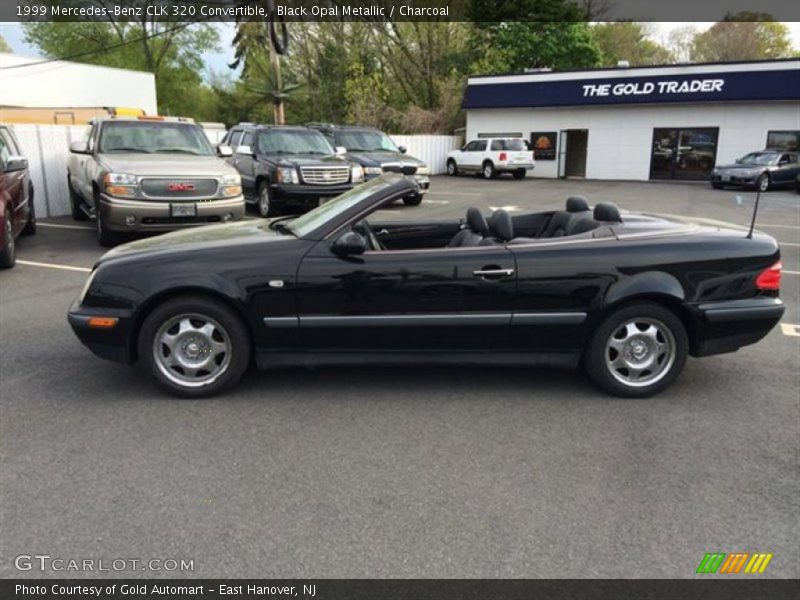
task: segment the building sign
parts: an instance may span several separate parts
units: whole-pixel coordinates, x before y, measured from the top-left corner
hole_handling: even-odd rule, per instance
[[[557,132],[532,132],[530,137],[535,160],[556,160],[556,146]]]
[[[465,109],[604,105],[659,103],[685,103],[729,101],[800,100],[800,78],[793,66],[787,65],[785,69],[697,73],[678,75],[658,75],[658,69],[652,69],[654,75],[632,76],[621,76],[613,78],[581,78],[578,72],[568,79],[554,78],[552,74],[508,76],[495,82],[491,76],[478,83],[472,81],[468,84],[462,105]]]

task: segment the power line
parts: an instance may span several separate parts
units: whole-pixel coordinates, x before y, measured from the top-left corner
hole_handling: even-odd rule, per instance
[[[180,30],[195,24],[195,22],[188,22],[180,25],[150,34],[108,46],[103,48],[81,52],[66,56],[35,61],[14,65],[0,67],[0,70],[5,70],[16,69],[41,65],[54,62],[68,61],[74,59],[108,52],[122,47],[140,42]]]

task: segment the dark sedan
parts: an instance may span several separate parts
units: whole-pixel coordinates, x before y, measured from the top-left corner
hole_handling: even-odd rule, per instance
[[[9,268],[14,266],[16,261],[16,238],[22,235],[33,235],[36,231],[36,221],[33,197],[33,186],[27,159],[22,155],[18,142],[10,129],[0,124],[0,268]]]
[[[584,366],[597,385],[619,396],[647,396],[666,388],[681,372],[687,357],[731,352],[761,339],[776,325],[785,310],[779,296],[781,270],[778,243],[767,235],[717,223],[621,212],[611,203],[598,203],[592,210],[583,197],[569,198],[565,210],[514,215],[499,209],[489,218],[473,207],[462,220],[381,222],[372,213],[415,191],[415,180],[398,174],[385,174],[302,216],[209,226],[126,244],[103,255],[69,313],[69,321],[81,341],[100,357],[128,363],[140,361],[164,387],[183,396],[209,395],[234,385],[251,363],[263,368],[302,364],[450,363]]]
[[[713,188],[720,189],[725,186],[737,186],[754,188],[760,191],[766,191],[772,187],[785,187],[792,186],[800,171],[800,155],[796,152],[773,150],[765,150],[750,153],[741,158],[736,160],[734,164],[714,167],[711,177],[711,184]]]

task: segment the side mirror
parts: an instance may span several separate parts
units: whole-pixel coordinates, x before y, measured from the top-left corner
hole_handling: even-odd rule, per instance
[[[407,151],[407,147],[403,146],[398,146],[398,150],[401,151],[399,152],[405,154]]]
[[[217,152],[220,157],[229,157],[233,155],[233,149],[229,146],[225,144],[221,144],[217,146]]]
[[[343,156],[347,153],[347,149],[345,147],[341,146],[336,146],[335,149],[335,155],[339,156]]]
[[[5,172],[12,172],[24,170],[28,169],[29,164],[27,159],[23,156],[19,155],[10,155],[6,161]]]
[[[69,144],[69,152],[77,154],[89,154],[88,148],[86,143],[82,141],[74,142]]]
[[[342,235],[333,243],[332,248],[333,252],[341,256],[358,255],[363,254],[367,248],[366,240],[359,234],[353,231],[351,231]]]
[[[246,145],[240,145],[235,150],[236,154],[251,155],[253,154],[252,151],[251,147]]]

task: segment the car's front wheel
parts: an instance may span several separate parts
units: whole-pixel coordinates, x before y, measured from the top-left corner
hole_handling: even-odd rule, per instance
[[[95,222],[96,234],[98,242],[102,247],[111,247],[119,243],[120,240],[118,234],[115,233],[108,230],[99,209],[99,198],[95,197]]]
[[[423,198],[422,194],[413,194],[403,198],[404,205],[409,206],[419,206],[421,203]]]
[[[9,268],[15,266],[16,256],[16,247],[13,232],[12,212],[8,208],[5,212],[3,244],[0,248],[0,268]]]
[[[766,173],[762,173],[756,181],[756,188],[758,191],[765,192],[769,189],[770,185],[770,176]]]
[[[458,169],[455,159],[448,159],[446,166],[448,175],[450,176],[454,176],[458,175]]]
[[[260,216],[265,218],[268,217],[279,216],[283,211],[283,206],[276,201],[267,180],[262,180],[259,185],[258,190],[257,206]]]
[[[624,306],[607,317],[595,331],[586,350],[585,361],[586,370],[595,383],[608,392],[617,396],[634,398],[651,396],[665,389],[677,378],[684,366],[688,352],[688,338],[682,322],[673,312],[661,305],[648,301]]]
[[[139,357],[160,385],[171,392],[184,397],[193,398],[210,396],[234,385],[241,377],[247,368],[250,358],[250,339],[242,320],[226,305],[216,300],[202,296],[182,296],[163,303],[147,316],[142,326],[138,341]]]

